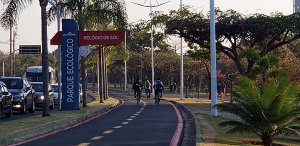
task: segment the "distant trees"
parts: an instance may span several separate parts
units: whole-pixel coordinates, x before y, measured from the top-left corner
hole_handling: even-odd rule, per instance
[[[274,50],[280,48],[284,45],[299,39],[300,35],[300,14],[296,13],[288,16],[285,16],[278,14],[272,16],[268,16],[260,14],[254,14],[250,16],[245,16],[233,10],[221,11],[216,9],[216,45],[217,51],[224,54],[233,61],[240,74],[249,74],[255,66],[259,64],[259,60],[262,59]],[[172,11],[168,14],[160,14],[154,17],[154,24],[164,24],[165,33],[170,34],[176,34],[184,38],[189,42],[198,44],[200,47],[208,49],[210,48],[209,25],[209,21],[208,17],[201,13],[190,12],[186,7],[181,11]],[[250,52],[249,49],[253,49]]]

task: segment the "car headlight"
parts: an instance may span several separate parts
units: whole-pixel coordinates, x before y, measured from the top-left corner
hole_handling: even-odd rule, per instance
[[[44,100],[44,96],[43,95],[39,97],[41,98],[39,99]]]

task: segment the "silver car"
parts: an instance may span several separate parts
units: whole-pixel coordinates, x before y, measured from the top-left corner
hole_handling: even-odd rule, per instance
[[[43,82],[31,82],[32,87],[35,91],[36,98],[35,99],[35,107],[38,107],[43,108],[43,102],[45,99],[44,100],[43,89]],[[50,83],[48,86],[49,96],[48,101],[49,107],[51,110],[54,109],[54,93],[51,88]]]

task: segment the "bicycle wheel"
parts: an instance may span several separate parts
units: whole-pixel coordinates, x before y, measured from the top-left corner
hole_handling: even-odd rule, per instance
[[[157,97],[157,105],[159,105],[160,100],[161,96],[161,92],[158,92]]]
[[[141,96],[140,93],[137,93],[137,98],[136,96],[137,102],[137,104],[139,104]]]

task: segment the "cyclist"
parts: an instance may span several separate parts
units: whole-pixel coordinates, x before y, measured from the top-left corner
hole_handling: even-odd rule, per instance
[[[140,79],[138,78],[137,78],[134,83],[132,88],[134,91],[135,98],[139,97],[138,98],[137,100],[139,101],[140,100],[142,87],[143,86]]]
[[[155,81],[153,86],[155,91],[155,103],[159,103],[160,98],[162,98],[162,92],[164,89],[163,82],[159,79],[161,78],[157,78],[157,80]],[[157,99],[157,96],[161,96],[159,97]]]
[[[151,88],[151,84],[149,80],[148,79],[145,83],[145,92],[147,96],[147,100],[148,99],[150,98]]]

